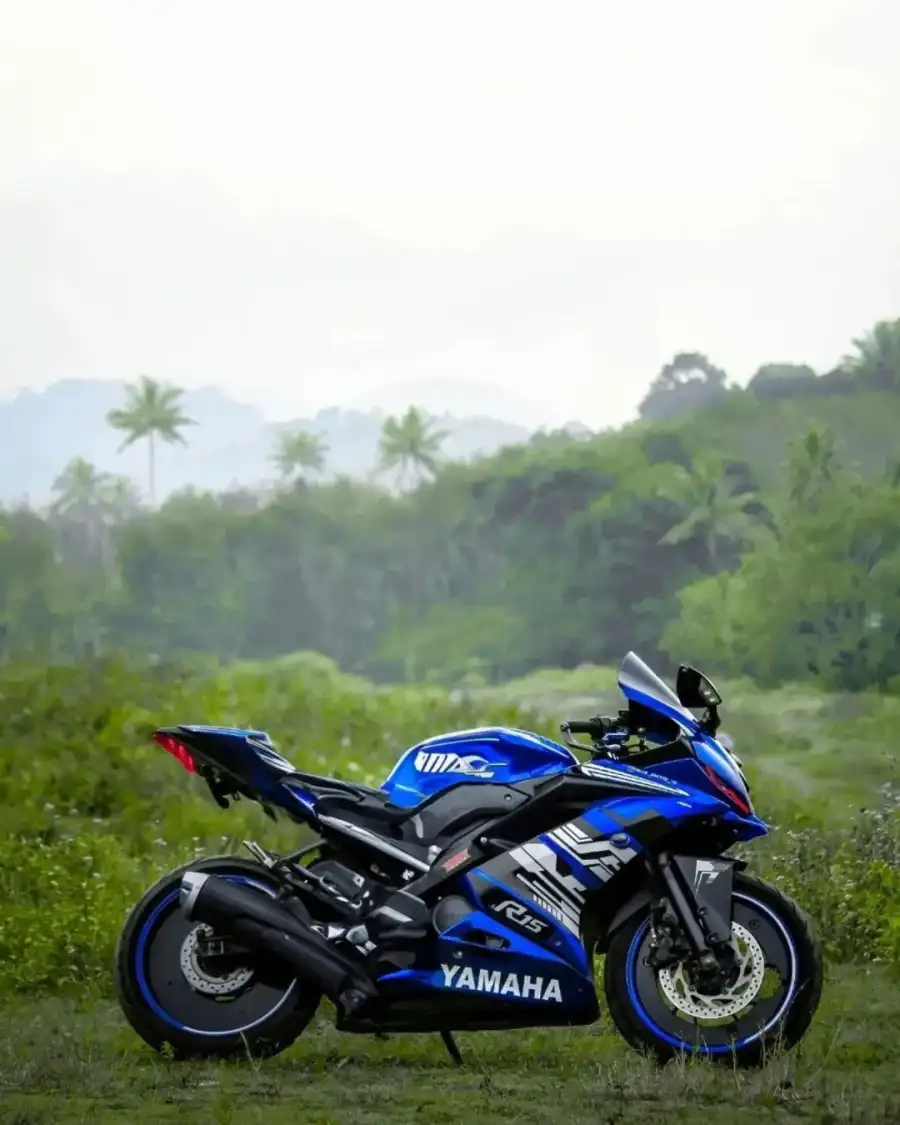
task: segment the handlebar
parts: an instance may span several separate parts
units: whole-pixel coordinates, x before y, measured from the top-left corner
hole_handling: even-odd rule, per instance
[[[561,723],[560,728],[567,745],[594,754],[607,743],[607,747],[625,741],[629,733],[626,727],[616,719],[602,716],[596,716],[589,720],[568,720]],[[588,735],[592,741],[592,745],[587,745],[576,741],[572,736],[578,734]]]
[[[601,738],[617,729],[619,725],[614,719],[602,716],[596,716],[591,720],[568,720],[561,724],[561,729],[566,730],[573,734],[585,734],[595,738]]]

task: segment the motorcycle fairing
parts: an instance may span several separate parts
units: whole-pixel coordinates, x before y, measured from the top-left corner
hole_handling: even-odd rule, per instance
[[[543,1020],[549,1019],[548,1010],[567,1013],[572,1024],[596,1019],[593,955],[585,946],[586,915],[591,913],[598,934],[615,925],[646,899],[643,855],[649,844],[665,835],[675,835],[682,824],[698,817],[716,816],[741,822],[721,801],[706,793],[694,791],[684,796],[621,796],[590,807],[584,814],[481,864],[456,878],[454,887],[467,901],[470,911],[439,935],[424,964],[384,974],[378,982],[388,1006],[394,997],[421,998],[424,1012],[430,1005],[428,994],[466,992],[477,1005],[478,1026],[504,1026],[522,1018],[502,1014],[512,1005],[540,1006]],[[686,874],[700,870],[706,860],[678,856],[678,865]],[[701,883],[694,889],[702,895],[715,893]],[[748,836],[760,834],[752,824],[746,825]],[[503,948],[485,948],[493,941]]]
[[[577,763],[577,759],[570,749],[542,736],[515,728],[490,726],[451,732],[427,739],[413,746],[402,755],[381,787],[392,804],[405,807],[415,806],[436,792],[463,781],[484,781],[509,785],[537,779],[559,772]]]
[[[629,652],[623,660],[618,677],[618,685],[630,703],[638,707],[642,716],[651,720],[655,714],[662,720],[654,733],[665,741],[671,738],[675,732],[691,742],[694,758],[675,760],[654,767],[654,771],[673,780],[682,780],[690,786],[712,791],[710,782],[704,773],[704,766],[711,769],[752,808],[746,782],[733,758],[717,739],[704,730],[699,720],[681,704],[674,692],[633,652]],[[750,817],[755,821],[766,830],[766,826],[754,817]]]

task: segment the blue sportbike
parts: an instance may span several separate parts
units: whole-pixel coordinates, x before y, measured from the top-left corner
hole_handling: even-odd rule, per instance
[[[746,872],[746,863],[727,854],[732,846],[766,834],[767,825],[755,815],[741,763],[718,733],[721,698],[709,679],[692,667],[680,667],[674,692],[633,653],[626,655],[618,681],[628,705],[615,716],[561,723],[562,743],[515,728],[487,727],[431,737],[405,752],[380,789],[296,770],[261,730],[189,725],[159,729],[153,739],[204,781],[221,807],[245,796],[316,831],[316,841],[287,855],[245,842],[251,858],[226,856],[193,862],[161,879],[133,908],[118,944],[115,980],[125,1016],[147,1043],[181,1057],[271,1056],[288,1047],[311,1021],[324,996],[333,1003],[338,1030],[358,1033],[439,1032],[455,1061],[460,1061],[453,1031],[587,1025],[598,1019],[599,957],[608,1012],[628,1044],[665,1060],[680,1054],[707,1056],[740,1065],[760,1065],[774,1048],[795,1046],[809,1028],[823,989],[821,950],[808,917],[777,888]]]

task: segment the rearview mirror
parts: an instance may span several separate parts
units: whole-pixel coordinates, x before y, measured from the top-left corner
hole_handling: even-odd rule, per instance
[[[722,703],[722,699],[712,682],[698,670],[688,666],[679,666],[676,682],[676,693],[683,706],[690,708],[716,708]]]

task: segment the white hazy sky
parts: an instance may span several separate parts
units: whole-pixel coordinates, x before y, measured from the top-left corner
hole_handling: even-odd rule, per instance
[[[367,0],[0,0],[0,396],[67,376],[130,377],[144,371],[191,386],[213,383],[262,405],[271,416],[337,403],[374,402],[386,386],[462,379],[531,401],[538,415],[601,426],[627,418],[657,369],[677,350],[703,350],[741,382],[769,359],[831,366],[876,319],[900,315],[900,65],[900,5],[881,0],[587,0]]]

